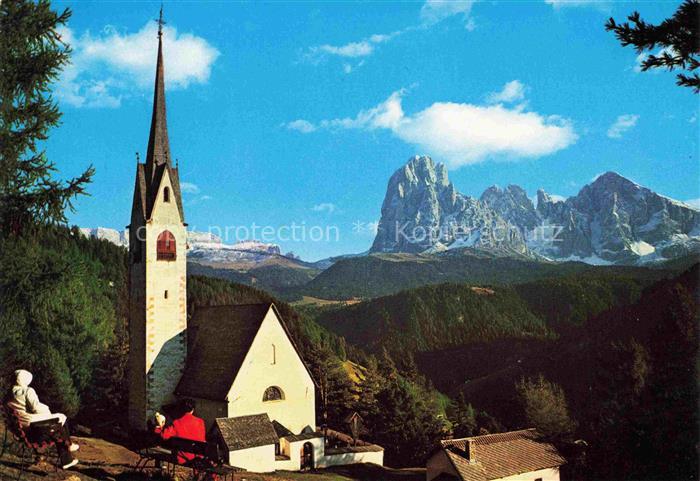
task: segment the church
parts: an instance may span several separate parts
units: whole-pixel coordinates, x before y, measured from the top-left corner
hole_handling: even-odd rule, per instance
[[[229,454],[229,464],[249,471],[266,472],[368,462],[382,465],[383,447],[363,442],[344,447],[328,447],[325,434],[316,429],[315,394],[316,385],[276,307],[272,304],[233,305],[198,308],[188,320],[187,309],[187,226],[181,194],[178,164],[172,164],[166,117],[162,19],[158,33],[158,49],[151,125],[145,162],[137,162],[129,234],[129,334],[130,344],[128,373],[129,401],[128,418],[132,430],[143,430],[156,411],[178,399],[189,398],[195,401],[197,415],[205,420],[210,438],[220,443]]]

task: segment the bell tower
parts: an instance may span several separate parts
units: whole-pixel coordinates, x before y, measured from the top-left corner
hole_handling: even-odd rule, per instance
[[[174,400],[174,391],[184,369],[186,358],[186,252],[187,234],[179,182],[178,168],[172,166],[167,128],[164,80],[162,13],[161,7],[158,32],[158,49],[151,126],[145,163],[137,161],[136,176],[129,234],[129,336],[130,342],[128,372],[129,394],[128,414],[130,427],[134,429],[145,429],[147,420],[153,413]]]

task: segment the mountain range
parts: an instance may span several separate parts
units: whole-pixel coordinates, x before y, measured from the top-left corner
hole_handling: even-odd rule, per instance
[[[614,172],[606,172],[581,189],[577,195],[564,200],[538,189],[536,206],[521,187],[511,184],[504,189],[495,185],[486,189],[478,199],[457,192],[443,164],[435,164],[429,156],[415,156],[393,174],[389,181],[376,237],[371,249],[372,253],[427,253],[465,247],[505,254],[520,254],[557,261],[574,260],[594,264],[628,264],[661,261],[686,255],[700,250],[700,210],[651,191]]]

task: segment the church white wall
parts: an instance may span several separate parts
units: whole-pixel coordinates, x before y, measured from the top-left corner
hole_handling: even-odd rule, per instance
[[[268,413],[271,420],[276,420],[297,435],[308,425],[315,430],[315,388],[312,380],[272,309],[270,309],[263,321],[228,395],[228,417],[234,417],[253,414]],[[284,399],[279,401],[262,402],[263,394],[269,386],[277,386],[284,392]]]
[[[239,467],[252,472],[271,472],[275,470],[275,449],[274,445],[267,445],[234,451],[229,452],[229,465]]]
[[[367,463],[376,464],[382,466],[384,453],[383,450],[380,451],[348,453],[324,455],[318,461],[316,467],[321,468],[343,465]]]

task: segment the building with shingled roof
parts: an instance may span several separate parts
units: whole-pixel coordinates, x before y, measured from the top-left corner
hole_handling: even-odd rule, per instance
[[[518,481],[560,481],[559,469],[566,462],[554,445],[542,439],[534,428],[516,431],[440,441],[440,449],[431,455],[426,464],[426,481],[493,481],[497,480]]]
[[[129,403],[128,416],[131,429],[143,431],[156,412],[182,398],[194,399],[197,415],[205,420],[211,441],[217,441],[229,454],[229,464],[251,471],[268,472],[279,469],[290,470],[366,462],[383,464],[383,448],[365,442],[361,450],[356,446],[326,448],[325,436],[315,428],[315,383],[276,307],[271,303],[199,307],[188,320],[186,256],[187,229],[181,195],[178,165],[172,163],[166,119],[165,86],[162,31],[158,29],[158,47],[152,118],[145,162],[137,161],[129,237]]]

